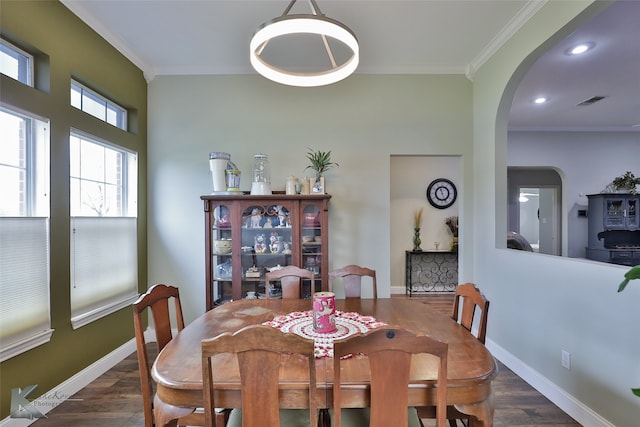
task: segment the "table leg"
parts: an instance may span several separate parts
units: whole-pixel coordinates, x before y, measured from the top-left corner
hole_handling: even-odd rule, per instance
[[[155,426],[160,427],[177,427],[177,422],[178,418],[189,415],[193,412],[195,408],[180,407],[171,405],[164,402],[156,395],[154,397],[154,414]]]
[[[495,408],[493,390],[489,397],[484,401],[479,403],[466,405],[455,405],[460,412],[470,415],[470,427],[493,427],[493,421]]]

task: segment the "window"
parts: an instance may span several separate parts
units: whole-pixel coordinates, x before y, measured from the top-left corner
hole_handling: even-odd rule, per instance
[[[49,295],[49,146],[48,122],[7,108],[0,108],[0,205],[0,361],[6,360],[29,349],[49,341],[53,331],[50,326]]]
[[[75,130],[70,137],[71,265],[71,318],[74,329],[131,304],[137,296],[137,154],[100,141]]]
[[[29,86],[33,86],[33,56],[25,52],[6,41],[0,38],[0,72]]]
[[[126,131],[127,129],[127,112],[124,108],[77,82],[72,80],[71,83],[71,105],[99,119]]]

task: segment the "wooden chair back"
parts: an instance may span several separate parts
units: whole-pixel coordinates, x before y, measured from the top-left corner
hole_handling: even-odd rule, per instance
[[[475,317],[476,307],[480,310],[478,329],[476,337],[481,343],[485,344],[488,316],[489,302],[486,298],[473,283],[466,283],[457,285],[452,310],[452,317],[454,321],[458,322],[471,333]],[[461,412],[451,405],[447,409],[447,417],[451,427],[457,426],[457,420],[469,420],[469,416]],[[420,418],[427,419],[435,418],[434,407],[419,407],[418,412]]]
[[[152,286],[133,303],[133,314],[137,353],[142,392],[145,427],[154,427],[153,408],[153,381],[151,375],[151,363],[149,359],[144,335],[143,314],[148,308],[151,313],[153,320],[158,352],[164,348],[169,341],[173,338],[169,306],[169,300],[173,298],[178,332],[184,328],[184,323],[178,288],[162,284],[156,284]],[[179,425],[204,425],[204,415],[197,413],[193,413],[178,420]]]
[[[341,427],[341,374],[340,365],[344,356],[351,355],[358,358],[360,354],[367,355],[370,369],[370,406],[370,427],[406,426],[408,422],[408,394],[412,355],[420,353],[432,354],[439,358],[436,392],[437,426],[444,427],[446,422],[447,362],[448,344],[426,335],[415,334],[402,328],[384,327],[372,330],[365,334],[334,341],[334,385],[333,389],[334,427]]]
[[[476,306],[480,311],[480,315],[478,327],[477,338],[480,342],[485,343],[488,317],[489,302],[483,294],[479,290],[475,284],[471,283],[457,285],[455,294],[452,312],[452,318],[466,328],[467,330],[472,331],[473,322],[475,317]]]
[[[355,265],[348,265],[341,268],[334,270],[329,273],[329,290],[333,291],[334,280],[340,278],[342,279],[345,294],[345,298],[360,298],[362,289],[363,277],[369,277],[372,279],[366,282],[372,285],[373,299],[377,299],[377,290],[376,271],[372,269]]]
[[[310,270],[303,269],[293,265],[289,265],[277,270],[270,271],[265,274],[265,293],[268,299],[270,296],[270,286],[272,281],[280,281],[282,290],[282,299],[300,299],[301,297],[302,279],[309,279],[311,282],[311,293],[315,292],[315,273]]]
[[[281,355],[298,357],[303,356],[308,360],[309,380],[309,427],[318,427],[318,418],[316,396],[316,374],[314,348],[314,342],[295,334],[287,334],[272,326],[250,325],[234,333],[225,333],[213,338],[203,340],[201,344],[205,416],[206,426],[213,426],[214,406],[214,381],[210,358],[221,353],[233,353],[237,355],[241,381],[242,419],[242,427],[280,426],[279,376],[281,365],[288,360]]]

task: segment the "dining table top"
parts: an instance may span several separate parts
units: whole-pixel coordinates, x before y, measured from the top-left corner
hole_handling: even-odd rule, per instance
[[[486,347],[468,331],[449,316],[436,311],[417,300],[389,298],[368,299],[350,298],[336,300],[336,310],[340,313],[352,313],[374,319],[376,323],[395,326],[434,337],[449,343],[448,366],[447,402],[467,414],[474,415],[471,419],[473,426],[492,426],[494,406],[491,383],[497,372],[496,362]],[[302,313],[312,309],[312,300],[282,299],[235,300],[210,310],[189,324],[166,345],[153,364],[152,375],[157,384],[156,413],[159,419],[168,420],[181,415],[178,408],[202,407],[202,376],[201,341],[226,332],[234,332],[246,326],[267,323],[294,313]],[[214,396],[216,407],[240,407],[239,369],[234,355],[219,355],[211,361],[214,367],[214,382],[217,386]],[[410,385],[409,406],[429,406],[435,403],[434,383],[437,373],[437,359],[427,355],[415,355],[412,364],[411,377],[416,379]],[[351,407],[367,407],[368,365],[358,356],[341,362],[344,406]],[[308,390],[308,367],[303,361],[292,359],[283,364],[280,382],[283,407],[304,407],[308,402],[303,401],[304,389]],[[316,361],[317,401],[320,408],[330,408],[332,404],[333,358],[320,356]]]

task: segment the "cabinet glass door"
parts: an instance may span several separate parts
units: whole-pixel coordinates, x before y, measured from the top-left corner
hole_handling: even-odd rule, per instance
[[[610,198],[605,200],[604,225],[605,229],[623,229],[638,228],[639,222],[638,203],[639,199],[635,198],[628,198]]]
[[[625,200],[616,198],[617,199],[605,199],[604,225],[605,229],[608,228],[623,228],[625,225]]]
[[[639,199],[631,198],[627,200],[627,210],[626,214],[627,218],[627,228],[637,228],[640,226],[638,208]]]
[[[321,224],[321,220],[320,209],[314,205],[305,205],[302,210],[301,245],[301,255],[302,253],[301,267],[314,272],[316,276],[316,291],[321,290],[321,278],[324,261],[322,248],[323,236],[323,232]],[[303,288],[304,297],[310,297],[313,292],[307,288]]]
[[[266,271],[292,264],[292,236],[291,207],[286,205],[273,205],[253,204],[243,209],[242,216],[241,266],[242,270],[242,298],[246,297],[248,292],[256,292],[257,297],[266,298],[264,278]],[[270,291],[270,297],[278,297],[279,288]]]
[[[213,212],[214,220],[212,230],[211,242],[212,270],[212,281],[214,300],[216,304],[231,300],[232,290],[232,223],[230,217],[230,211],[228,206],[220,204],[215,207]]]

